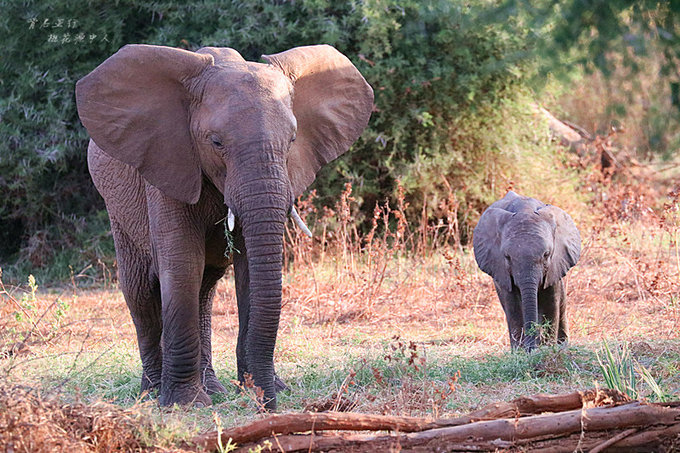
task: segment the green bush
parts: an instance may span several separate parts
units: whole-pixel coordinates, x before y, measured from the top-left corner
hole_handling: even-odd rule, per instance
[[[547,81],[558,79],[567,95],[557,101],[557,110],[565,110],[561,118],[570,120],[587,127],[591,133],[607,135],[613,126],[619,129],[624,126],[626,132],[615,139],[617,145],[638,154],[639,158],[647,160],[677,158],[680,145],[680,32],[680,1],[633,0],[500,0],[497,8],[490,13],[500,23],[507,14],[515,15],[531,30],[527,43],[536,57],[536,70],[532,79],[532,85],[545,87]]]
[[[261,54],[278,52],[299,45],[329,43],[350,57],[374,88],[376,108],[367,131],[348,154],[324,170],[315,187],[326,204],[342,189],[342,181],[349,179],[369,214],[375,201],[393,196],[396,178],[404,179],[412,211],[418,213],[426,193],[454,191],[462,205],[481,206],[500,193],[488,185],[489,167],[505,153],[502,144],[514,140],[504,127],[493,130],[513,111],[502,106],[515,102],[524,82],[527,67],[526,29],[510,20],[499,26],[484,13],[494,2],[453,0],[277,1],[228,1],[160,2],[51,0],[40,1],[5,1],[0,26],[4,44],[0,58],[0,194],[0,261],[20,261],[33,267],[52,267],[62,250],[72,250],[87,222],[93,222],[103,205],[90,182],[86,167],[87,136],[77,117],[73,95],[75,82],[126,43],[162,44],[194,50],[205,45],[234,47],[248,60],[258,60]],[[66,269],[50,270],[55,278],[68,276]],[[93,254],[83,249],[82,259]],[[83,261],[70,264],[76,267],[87,264]]]
[[[18,262],[21,268],[42,269],[59,278],[68,278],[70,271],[68,266],[50,269],[62,251],[73,251],[79,233],[104,206],[90,181],[86,163],[87,134],[77,118],[74,91],[74,83],[126,42],[141,39],[152,29],[151,16],[132,6],[134,2],[24,1],[3,1],[1,6],[0,29],[3,45],[0,51],[0,216],[0,266],[7,267],[7,262]],[[74,267],[84,265],[83,257],[72,263]]]

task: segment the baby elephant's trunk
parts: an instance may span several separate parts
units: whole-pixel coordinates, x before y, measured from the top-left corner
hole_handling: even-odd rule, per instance
[[[523,347],[528,351],[534,350],[539,343],[538,318],[538,286],[539,282],[534,278],[529,278],[521,283],[520,288],[522,304],[523,322],[523,329],[521,342]]]

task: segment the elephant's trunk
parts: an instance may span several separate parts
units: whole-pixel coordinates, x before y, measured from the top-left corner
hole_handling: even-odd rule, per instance
[[[523,321],[522,346],[528,351],[534,350],[538,343],[538,292],[538,282],[534,277],[521,280],[520,287],[522,305]]]
[[[255,385],[264,391],[264,400],[268,409],[276,409],[273,357],[281,310],[283,238],[290,202],[289,184],[284,165],[268,162],[265,176],[260,175],[241,185],[236,208],[245,241],[246,251],[248,260],[250,311],[246,341],[246,361]]]

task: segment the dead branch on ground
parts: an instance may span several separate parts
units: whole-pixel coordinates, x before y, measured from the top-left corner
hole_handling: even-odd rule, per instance
[[[438,451],[445,447],[446,451],[495,451],[499,449],[530,451],[572,451],[576,448],[585,448],[597,451],[615,451],[620,448],[631,449],[642,446],[667,446],[680,441],[680,403],[653,404],[630,400],[618,391],[593,389],[561,395],[537,395],[494,404],[460,417],[434,420],[424,418],[336,412],[318,413],[278,414],[221,432],[222,443],[232,442],[246,449],[268,440],[276,451],[375,451],[399,447],[403,451]],[[218,432],[211,432],[194,438],[191,444],[197,449],[216,450],[218,442]],[[353,434],[339,431],[389,431],[389,433]]]

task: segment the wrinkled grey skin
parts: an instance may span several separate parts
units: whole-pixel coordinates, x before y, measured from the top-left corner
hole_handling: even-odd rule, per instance
[[[330,46],[299,47],[265,58],[267,64],[247,62],[232,48],[205,48],[192,52],[161,46],[127,45],[78,82],[76,93],[79,114],[92,139],[88,149],[88,164],[93,181],[107,204],[117,256],[120,285],[136,328],[143,369],[142,390],[158,389],[161,405],[182,404],[210,405],[209,394],[226,391],[213,370],[211,351],[211,312],[214,287],[232,260],[225,257],[225,220],[229,208],[236,216],[233,260],[239,319],[237,350],[238,378],[243,382],[245,373],[252,374],[255,385],[262,388],[267,409],[276,409],[276,392],[285,386],[275,375],[273,357],[281,307],[283,231],[294,200],[311,183],[322,166],[345,152],[366,126],[372,107],[373,91],[349,60]]]
[[[474,231],[473,242],[475,257],[480,268],[493,277],[495,287],[506,316],[512,349],[522,347],[529,351],[539,345],[541,337],[551,343],[568,341],[565,288],[562,279],[570,268],[576,264],[580,255],[580,235],[570,216],[557,207],[545,204],[535,199],[521,196],[510,190],[504,198],[492,204],[482,215]],[[550,330],[539,336],[536,325],[550,322]]]

